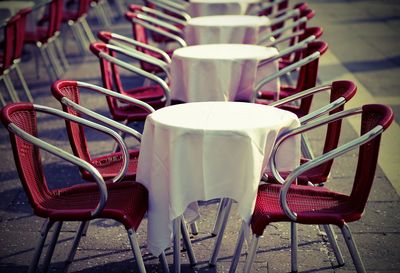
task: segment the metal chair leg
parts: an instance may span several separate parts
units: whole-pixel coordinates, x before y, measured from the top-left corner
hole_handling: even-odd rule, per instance
[[[215,236],[218,234],[221,227],[221,223],[223,216],[222,216],[224,208],[225,208],[227,199],[226,198],[222,198],[219,203],[218,208],[217,216],[215,221],[213,230],[211,234],[213,235],[211,236]]]
[[[33,103],[33,98],[25,80],[21,70],[19,66],[19,63],[14,63],[14,66],[17,73],[17,75],[21,83],[27,97],[29,101],[29,102]]]
[[[3,96],[1,90],[0,93],[0,101],[2,105],[3,108],[6,104],[6,103]]]
[[[164,250],[159,256],[159,258],[160,264],[164,273],[169,273],[169,271],[170,273],[168,264]]]
[[[297,272],[298,270],[297,261],[298,243],[297,228],[297,224],[293,222],[291,222],[291,272]]]
[[[38,44],[37,46],[39,50],[42,60],[49,74],[50,80],[50,81],[54,81],[57,79],[57,75],[55,71],[54,72],[54,68],[52,65],[47,52],[46,47],[45,45]]]
[[[135,258],[137,263],[138,268],[140,273],[146,273],[145,265],[144,264],[140,249],[137,241],[137,237],[136,232],[132,229],[128,229],[130,230],[127,230],[129,241]]]
[[[198,223],[194,222],[190,224],[191,231],[192,235],[198,235],[198,229],[197,224]]]
[[[337,242],[335,233],[334,232],[331,225],[322,225],[325,231],[329,241],[330,245],[332,248],[334,252],[338,265],[339,266],[343,266],[345,263],[343,257],[343,256]]]
[[[64,273],[68,272],[69,268],[72,263],[73,260],[76,253],[77,248],[79,244],[80,240],[82,236],[82,233],[86,224],[86,221],[82,221],[79,226],[78,230],[76,234],[72,245],[68,256],[66,261],[65,262]]]
[[[242,248],[244,241],[245,237],[244,233],[245,233],[246,224],[243,220],[242,223],[238,236],[236,244],[235,249],[230,267],[229,272],[230,273],[235,273],[237,268],[238,263],[241,255]]]
[[[31,263],[28,270],[28,273],[34,273],[36,270],[42,251],[48,232],[53,224],[54,222],[47,220],[46,221],[42,227],[40,234],[40,239],[37,246],[36,247]]]
[[[10,97],[13,102],[19,102],[20,100],[18,95],[16,91],[9,75],[7,70],[7,73],[3,74],[3,78],[6,86],[7,91],[8,90]]]
[[[232,203],[232,199],[227,199],[226,206],[224,210],[223,217],[220,230],[219,231],[217,235],[215,240],[213,249],[212,254],[209,261],[209,265],[214,266],[215,266],[217,261],[218,255],[223,237],[225,229],[228,219],[231,208]]]
[[[45,262],[44,260],[42,272],[47,273],[49,265],[51,261],[58,238],[62,227],[63,222],[61,221],[57,221],[59,222],[56,222],[51,241],[48,247],[47,253],[45,257]]]
[[[189,234],[187,230],[186,225],[184,220],[181,220],[181,228],[182,238],[186,249],[191,266],[195,266],[197,263],[196,257],[195,257],[192,246]]]
[[[54,40],[55,46],[56,51],[58,56],[59,56],[62,63],[62,64],[64,71],[67,71],[69,68],[69,63],[66,56],[64,51],[60,42],[61,37],[58,34],[58,37]]]
[[[87,21],[85,16],[81,18],[80,21],[82,28],[89,42],[92,43],[96,41],[96,38],[95,38],[91,29]]]
[[[351,255],[354,264],[356,269],[357,273],[365,273],[366,271],[363,263],[361,259],[356,245],[352,237],[351,231],[347,225],[348,224],[344,224],[342,228],[341,226],[341,231],[345,240],[347,246]]]
[[[174,269],[174,273],[179,273],[181,272],[180,257],[180,230],[182,218],[181,216],[180,216],[173,220],[173,241],[174,249],[173,253]]]
[[[87,50],[85,46],[87,45],[82,40],[81,34],[81,30],[77,27],[76,23],[72,22],[67,23],[69,24],[73,35],[76,42],[80,48],[81,55],[84,55],[84,52]]]
[[[53,40],[51,41],[49,41],[46,47],[51,63],[54,68],[55,72],[56,72],[57,78],[61,78],[64,72],[59,62],[59,59],[57,58],[55,50],[53,46]]]
[[[248,253],[245,263],[243,272],[246,273],[250,273],[251,271],[251,267],[254,261],[259,240],[259,239],[260,238],[255,235],[253,235],[250,247]]]

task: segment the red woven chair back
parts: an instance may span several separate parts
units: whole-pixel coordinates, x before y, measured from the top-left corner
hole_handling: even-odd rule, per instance
[[[15,45],[17,27],[19,18],[20,18],[19,14],[15,14],[12,18],[11,17],[4,28],[4,47],[2,51],[2,65],[0,66],[0,70],[1,74],[12,65],[14,59]]]
[[[352,191],[350,196],[353,207],[359,211],[360,215],[363,213],[373,182],[378,158],[381,134],[359,148],[359,156]],[[393,112],[390,108],[383,105],[372,104],[370,105],[366,105],[362,107],[363,111],[361,121],[361,128],[360,133],[362,134],[372,129],[377,125],[381,125],[384,129],[388,128],[393,120]]]
[[[98,57],[99,61],[102,78],[103,87],[110,90],[114,90],[120,93],[124,93],[122,84],[120,78],[118,67],[116,65],[109,62],[105,59],[100,56],[100,52],[113,56],[116,54],[107,48],[106,44],[98,42],[90,44],[90,50]],[[116,99],[107,95],[107,103],[111,114],[114,119],[116,119],[116,112],[119,107]]]
[[[40,150],[35,146],[27,142],[14,134],[10,130],[10,139],[16,165],[20,179],[30,202],[36,214],[39,216],[44,209],[41,205],[47,200],[51,198],[52,193],[47,186],[41,162]],[[10,104],[2,109],[0,117],[3,124],[6,128],[11,123],[15,124],[26,132],[34,136],[37,136],[37,117],[32,104],[28,103],[19,103],[15,104]]]
[[[88,162],[92,161],[91,160],[86,135],[85,137],[84,127],[74,122],[65,119],[67,131],[70,142],[74,155]],[[51,88],[53,95],[57,100],[61,102],[62,98],[65,97],[78,104],[80,104],[80,92],[78,87],[76,81],[58,81],[53,84]],[[62,103],[61,104],[64,112],[77,116],[81,116],[80,114],[71,108]]]
[[[25,34],[26,22],[28,14],[32,12],[31,8],[27,8],[20,10],[18,13],[19,18],[17,21],[15,34],[16,34],[14,51],[13,58],[14,60],[19,59],[21,58],[23,47],[24,46]]]
[[[299,73],[296,86],[295,88],[295,92],[299,92],[315,87],[317,81],[319,62],[319,57],[317,59],[301,67]],[[315,41],[308,44],[307,48],[303,49],[302,55],[304,58],[311,55],[316,52],[319,52],[322,56],[326,51],[329,45],[325,42],[321,41]],[[299,108],[299,116],[302,116],[308,114],[310,110],[313,97],[302,98]]]

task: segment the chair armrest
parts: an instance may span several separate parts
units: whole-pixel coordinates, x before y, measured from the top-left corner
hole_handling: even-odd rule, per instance
[[[308,18],[305,16],[300,18],[294,22],[276,30],[261,38],[259,44],[267,43],[271,41],[271,37],[274,37],[281,34],[286,31],[298,26],[308,21]]]
[[[143,48],[158,54],[162,57],[167,64],[171,63],[171,59],[169,55],[164,51],[156,47],[135,40],[119,34],[114,33],[110,33],[111,38],[108,43],[121,47],[131,50],[133,48],[129,46],[127,47],[126,48],[126,44]],[[118,41],[122,41],[124,43],[122,43]]]
[[[131,19],[133,23],[138,24],[149,30],[150,30],[165,36],[174,40],[182,47],[186,47],[187,45],[186,41],[177,35],[171,33],[167,31],[161,29],[141,19],[135,18],[133,18]]]
[[[142,7],[143,12],[150,14],[156,15],[158,17],[162,18],[171,22],[179,24],[183,26],[184,26],[187,24],[187,20],[182,20],[175,17],[162,12],[145,6]]]
[[[159,19],[142,12],[136,12],[137,18],[150,23],[169,30],[180,36],[183,35],[183,30],[170,23]]]

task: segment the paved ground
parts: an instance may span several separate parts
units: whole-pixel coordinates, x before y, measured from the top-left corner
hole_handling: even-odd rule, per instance
[[[396,113],[399,113],[398,79],[399,71],[399,27],[400,1],[372,1],[308,0],[309,5],[317,11],[312,23],[323,27],[325,31],[323,37],[329,44],[329,51],[321,58],[320,82],[329,82],[336,79],[353,79],[360,88],[356,98],[351,102],[353,106],[374,102],[384,102],[392,105]],[[363,219],[350,225],[368,272],[400,272],[399,238],[400,224],[398,185],[399,148],[398,133],[399,128],[396,122],[385,136],[374,186]],[[43,220],[33,215],[16,173],[6,130],[0,127],[0,153],[2,162],[0,169],[0,272],[26,272]],[[87,237],[83,239],[71,268],[71,272],[136,272],[124,228],[112,221],[96,220],[91,223]],[[199,235],[193,237],[194,248],[199,264],[191,269],[185,256],[183,260],[183,272],[227,272],[229,266],[240,221],[234,211],[230,219],[217,268],[208,268],[209,251],[213,244],[213,239],[210,235],[217,205],[212,203],[201,207],[203,217],[199,222]],[[300,242],[299,251],[299,272],[355,272],[342,238],[338,237],[347,264],[337,269],[335,259],[323,236],[316,227],[300,226],[299,231]],[[289,230],[287,224],[278,224],[267,228],[252,272],[290,272]],[[99,84],[99,72],[95,58],[88,53],[80,55],[69,31],[66,27],[63,34],[66,51],[72,66],[63,78],[80,80]],[[40,78],[37,80],[32,55],[27,50],[23,62],[23,71],[32,90],[37,103],[60,108],[49,92],[49,82],[44,66],[39,69]],[[78,170],[49,155],[44,154],[46,172],[49,176],[49,183],[53,187],[74,183],[79,180]],[[329,186],[344,192],[350,192],[355,152],[335,162]],[[63,121],[41,116],[41,137],[60,147],[69,150],[69,146],[65,135]],[[71,243],[76,227],[76,223],[67,223],[63,228],[50,269],[54,272],[61,272],[66,253]],[[157,260],[146,252],[146,220],[139,229],[140,244],[148,272],[161,272],[157,264]],[[112,143],[107,139],[89,132],[91,147],[96,153],[110,149]],[[100,97],[85,94],[82,103],[102,113],[107,114],[105,101]],[[344,124],[342,141],[348,140],[355,135],[354,125],[352,121]],[[123,34],[130,34],[130,28],[125,22],[119,21],[112,26],[113,31]],[[309,135],[315,150],[321,145],[320,133]],[[168,262],[172,264],[171,250],[167,250]],[[94,30],[103,29],[91,20]],[[316,99],[316,104],[322,103],[323,98]],[[243,265],[243,256],[239,268]]]

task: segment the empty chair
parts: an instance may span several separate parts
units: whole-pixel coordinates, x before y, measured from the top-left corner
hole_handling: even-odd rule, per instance
[[[25,33],[25,43],[34,45],[38,49],[49,74],[51,80],[55,80],[62,76],[67,66],[66,59],[62,49],[57,41],[59,34],[60,25],[62,20],[63,4],[63,0],[51,0],[46,6],[46,12],[43,18],[39,20],[36,27],[32,31],[28,30]],[[38,61],[36,64],[36,71],[39,72]]]
[[[54,97],[60,102],[64,112],[77,116],[84,115],[88,115],[93,118],[104,122],[122,131],[131,135],[140,141],[141,137],[140,133],[132,129],[128,128],[85,108],[81,107],[80,98],[81,90],[89,90],[120,101],[129,104],[132,109],[136,107],[141,111],[149,113],[155,111],[152,107],[145,103],[95,85],[77,81],[70,81],[62,80],[54,83],[51,88]],[[123,177],[118,177],[117,175],[123,163],[122,152],[107,153],[100,156],[94,157],[90,155],[88,142],[83,127],[70,121],[66,121],[66,125],[69,139],[74,155],[92,164],[99,172],[105,181],[110,180],[117,181],[121,179],[130,181],[134,181],[136,177],[136,169],[138,161],[139,148],[129,149],[129,163],[127,171]],[[93,181],[93,177],[87,170],[80,168],[83,179]]]
[[[289,104],[296,100],[305,98],[316,94],[329,92],[330,96],[329,103],[314,111],[300,118],[301,124],[305,124],[323,115],[336,113],[343,110],[345,103],[349,101],[356,93],[356,87],[351,81],[336,81],[330,84],[316,87],[303,91],[281,100],[272,103],[269,105],[283,109]],[[214,228],[213,234],[217,236],[214,244],[214,248],[210,260],[210,264],[215,265],[217,260],[218,254],[231,204],[230,200],[223,199],[220,204],[216,222]],[[303,174],[299,179],[303,185],[308,185],[308,181],[323,183],[330,171],[332,164],[331,160]],[[331,151],[337,147],[340,135],[341,119],[335,122],[330,124],[329,123],[324,146],[324,152]],[[261,181],[280,183],[283,181],[278,178],[275,180],[274,173],[266,173],[261,177]],[[337,249],[337,244],[335,239],[330,237],[333,248]],[[291,239],[297,246],[297,236]],[[339,263],[342,263],[341,255],[337,256]],[[308,161],[305,158],[304,162]]]
[[[82,126],[87,126],[107,134],[117,141],[123,151],[123,159],[125,168],[120,169],[122,173],[126,171],[126,167],[129,159],[126,147],[121,137],[115,132],[108,128],[75,116],[67,114],[59,110],[43,106],[26,103],[17,103],[8,105],[2,109],[1,116],[2,122],[9,132],[11,144],[13,150],[15,162],[21,182],[36,216],[47,219],[41,233],[41,238],[36,248],[29,272],[35,272],[49,230],[55,223],[55,232],[49,245],[47,254],[44,263],[44,272],[46,272],[52,256],[61,227],[64,221],[79,221],[81,224],[72,246],[73,250],[78,246],[82,231],[87,221],[98,218],[104,218],[113,219],[123,224],[126,228],[131,246],[140,272],[146,272],[139,246],[136,239],[136,231],[147,210],[148,198],[148,192],[143,185],[133,182],[105,183],[100,174],[91,164],[60,149],[38,138],[37,113],[41,112],[79,123]],[[41,149],[86,170],[93,176],[95,183],[87,183],[56,189],[50,189],[47,184],[47,179],[44,174]],[[67,261],[67,266],[72,261],[75,251],[72,252]]]
[[[133,98],[143,101],[147,103],[156,109],[170,104],[170,91],[166,82],[157,76],[147,72],[138,67],[131,64],[118,58],[116,54],[120,54],[133,60],[140,60],[150,62],[154,65],[159,65],[168,73],[168,65],[158,59],[152,58],[144,54],[137,51],[135,52],[120,48],[113,45],[97,42],[90,45],[91,51],[96,55],[99,60],[101,74],[104,88],[108,89]],[[107,97],[107,102],[113,120],[129,122],[145,120],[148,113],[135,107],[121,104],[113,97]],[[132,74],[136,74],[148,79],[155,84],[136,87],[138,83],[126,82],[132,80]],[[126,71],[130,74],[130,78],[123,78],[120,73]],[[135,87],[131,87],[133,84]]]
[[[259,238],[269,224],[277,222],[293,222],[307,225],[312,224],[330,224],[338,226],[341,230],[355,266],[357,272],[365,272],[365,268],[362,262],[355,243],[347,223],[360,220],[364,211],[373,182],[377,163],[381,135],[390,125],[393,119],[393,112],[388,106],[373,104],[349,110],[340,112],[325,118],[317,120],[288,132],[278,140],[271,155],[274,156],[281,143],[290,137],[350,116],[361,115],[361,125],[360,136],[335,149],[321,155],[293,170],[287,177],[283,185],[271,184],[264,184],[259,187],[254,212],[250,222],[253,236],[244,268],[244,272],[250,272],[253,261],[255,257]],[[297,185],[293,183],[300,175],[317,166],[344,154],[359,147],[357,164],[352,189],[348,195],[325,188]],[[235,272],[237,261],[240,257],[244,234],[242,229],[239,235],[230,272]],[[273,159],[271,166],[274,173],[278,178]],[[292,261],[292,269],[297,260]]]

